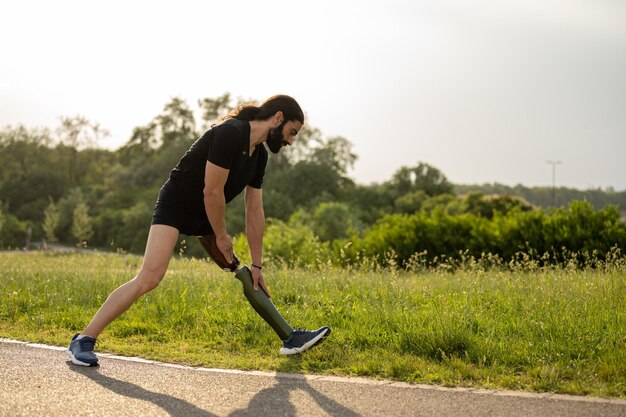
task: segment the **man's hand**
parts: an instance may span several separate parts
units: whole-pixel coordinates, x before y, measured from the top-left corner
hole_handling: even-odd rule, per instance
[[[251,272],[252,270],[253,285],[253,289],[257,292],[259,285],[269,298],[271,298],[270,292],[269,291],[264,281],[263,275],[261,270],[257,268],[253,267],[252,267]]]
[[[232,263],[234,254],[232,240],[230,236],[226,234],[216,237],[216,243],[218,248],[222,253],[228,262],[228,263]]]

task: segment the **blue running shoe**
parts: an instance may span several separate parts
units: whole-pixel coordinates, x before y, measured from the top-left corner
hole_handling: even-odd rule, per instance
[[[76,338],[80,335],[76,333],[73,337],[67,351],[66,352],[74,364],[84,366],[98,366],[98,359],[93,350],[96,343],[96,339],[88,336],[85,336],[80,339]]]
[[[291,355],[303,352],[312,348],[323,341],[331,332],[330,327],[325,326],[313,331],[309,331],[302,329],[298,329],[292,332],[288,338],[283,341],[283,346],[280,350],[280,353],[284,355]]]

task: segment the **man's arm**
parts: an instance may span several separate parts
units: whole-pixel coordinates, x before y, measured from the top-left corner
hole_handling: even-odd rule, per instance
[[[265,217],[264,213],[261,189],[250,186],[246,187],[244,196],[246,216],[246,234],[250,250],[252,261],[252,270],[254,289],[258,289],[258,283],[269,297],[270,294],[264,282],[262,272],[258,267],[262,267],[263,238],[265,222]]]
[[[212,228],[216,236],[217,245],[229,263],[233,261],[233,250],[232,241],[226,230],[225,215],[225,208],[226,206],[224,192],[224,187],[228,178],[229,170],[207,161],[205,169],[205,184],[203,192],[205,209]]]
[[[262,249],[265,219],[262,198],[262,190],[248,186],[245,191],[244,200],[245,200],[246,222],[246,234],[252,258],[252,264],[262,266]]]

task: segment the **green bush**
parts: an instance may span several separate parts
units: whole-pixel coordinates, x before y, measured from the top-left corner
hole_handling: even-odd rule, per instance
[[[9,248],[16,249],[20,249],[24,247],[28,226],[28,222],[18,220],[17,217],[9,213],[3,213],[4,221],[1,229],[0,230],[0,248],[5,249]]]
[[[425,259],[431,262],[441,258],[456,259],[467,257],[481,258],[488,253],[506,260],[514,259],[519,252],[538,255],[545,260],[544,254],[548,253],[558,262],[571,260],[574,252],[582,260],[586,254],[596,254],[600,259],[614,247],[626,248],[626,225],[621,222],[618,210],[612,205],[596,211],[589,202],[572,202],[569,207],[549,212],[539,211],[526,211],[517,207],[504,214],[494,210],[492,218],[470,213],[458,214],[449,214],[441,207],[430,212],[423,211],[410,215],[393,214],[385,216],[364,233],[363,237],[352,237],[350,246],[344,252],[348,261],[354,261],[363,257],[373,257],[384,265],[392,257],[403,266],[418,253],[424,255]],[[344,248],[346,242],[341,242],[345,244],[334,246]]]
[[[330,257],[330,251],[328,243],[322,243],[309,227],[301,224],[290,224],[277,220],[270,219],[264,233],[264,259],[271,261],[293,265],[312,265],[322,262],[326,262]],[[240,250],[247,252],[247,247],[243,246]],[[245,241],[245,238],[241,237],[238,241]]]

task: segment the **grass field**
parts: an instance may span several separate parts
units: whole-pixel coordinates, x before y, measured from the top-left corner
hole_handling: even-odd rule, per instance
[[[299,270],[270,266],[263,268],[277,307],[294,327],[315,328],[328,323],[334,331],[323,345],[299,357],[279,356],[280,341],[246,302],[238,280],[205,261],[175,258],[161,286],[145,296],[101,334],[96,350],[169,362],[216,367],[360,376],[445,385],[556,392],[626,398],[626,268],[623,257],[594,269],[542,269],[532,264],[493,270],[472,266],[452,272],[433,270],[411,272],[374,268],[347,269],[328,266]],[[111,291],[135,275],[142,258],[129,255],[97,254],[4,253],[0,255],[0,337],[60,345],[66,345],[73,334],[82,330]]]

